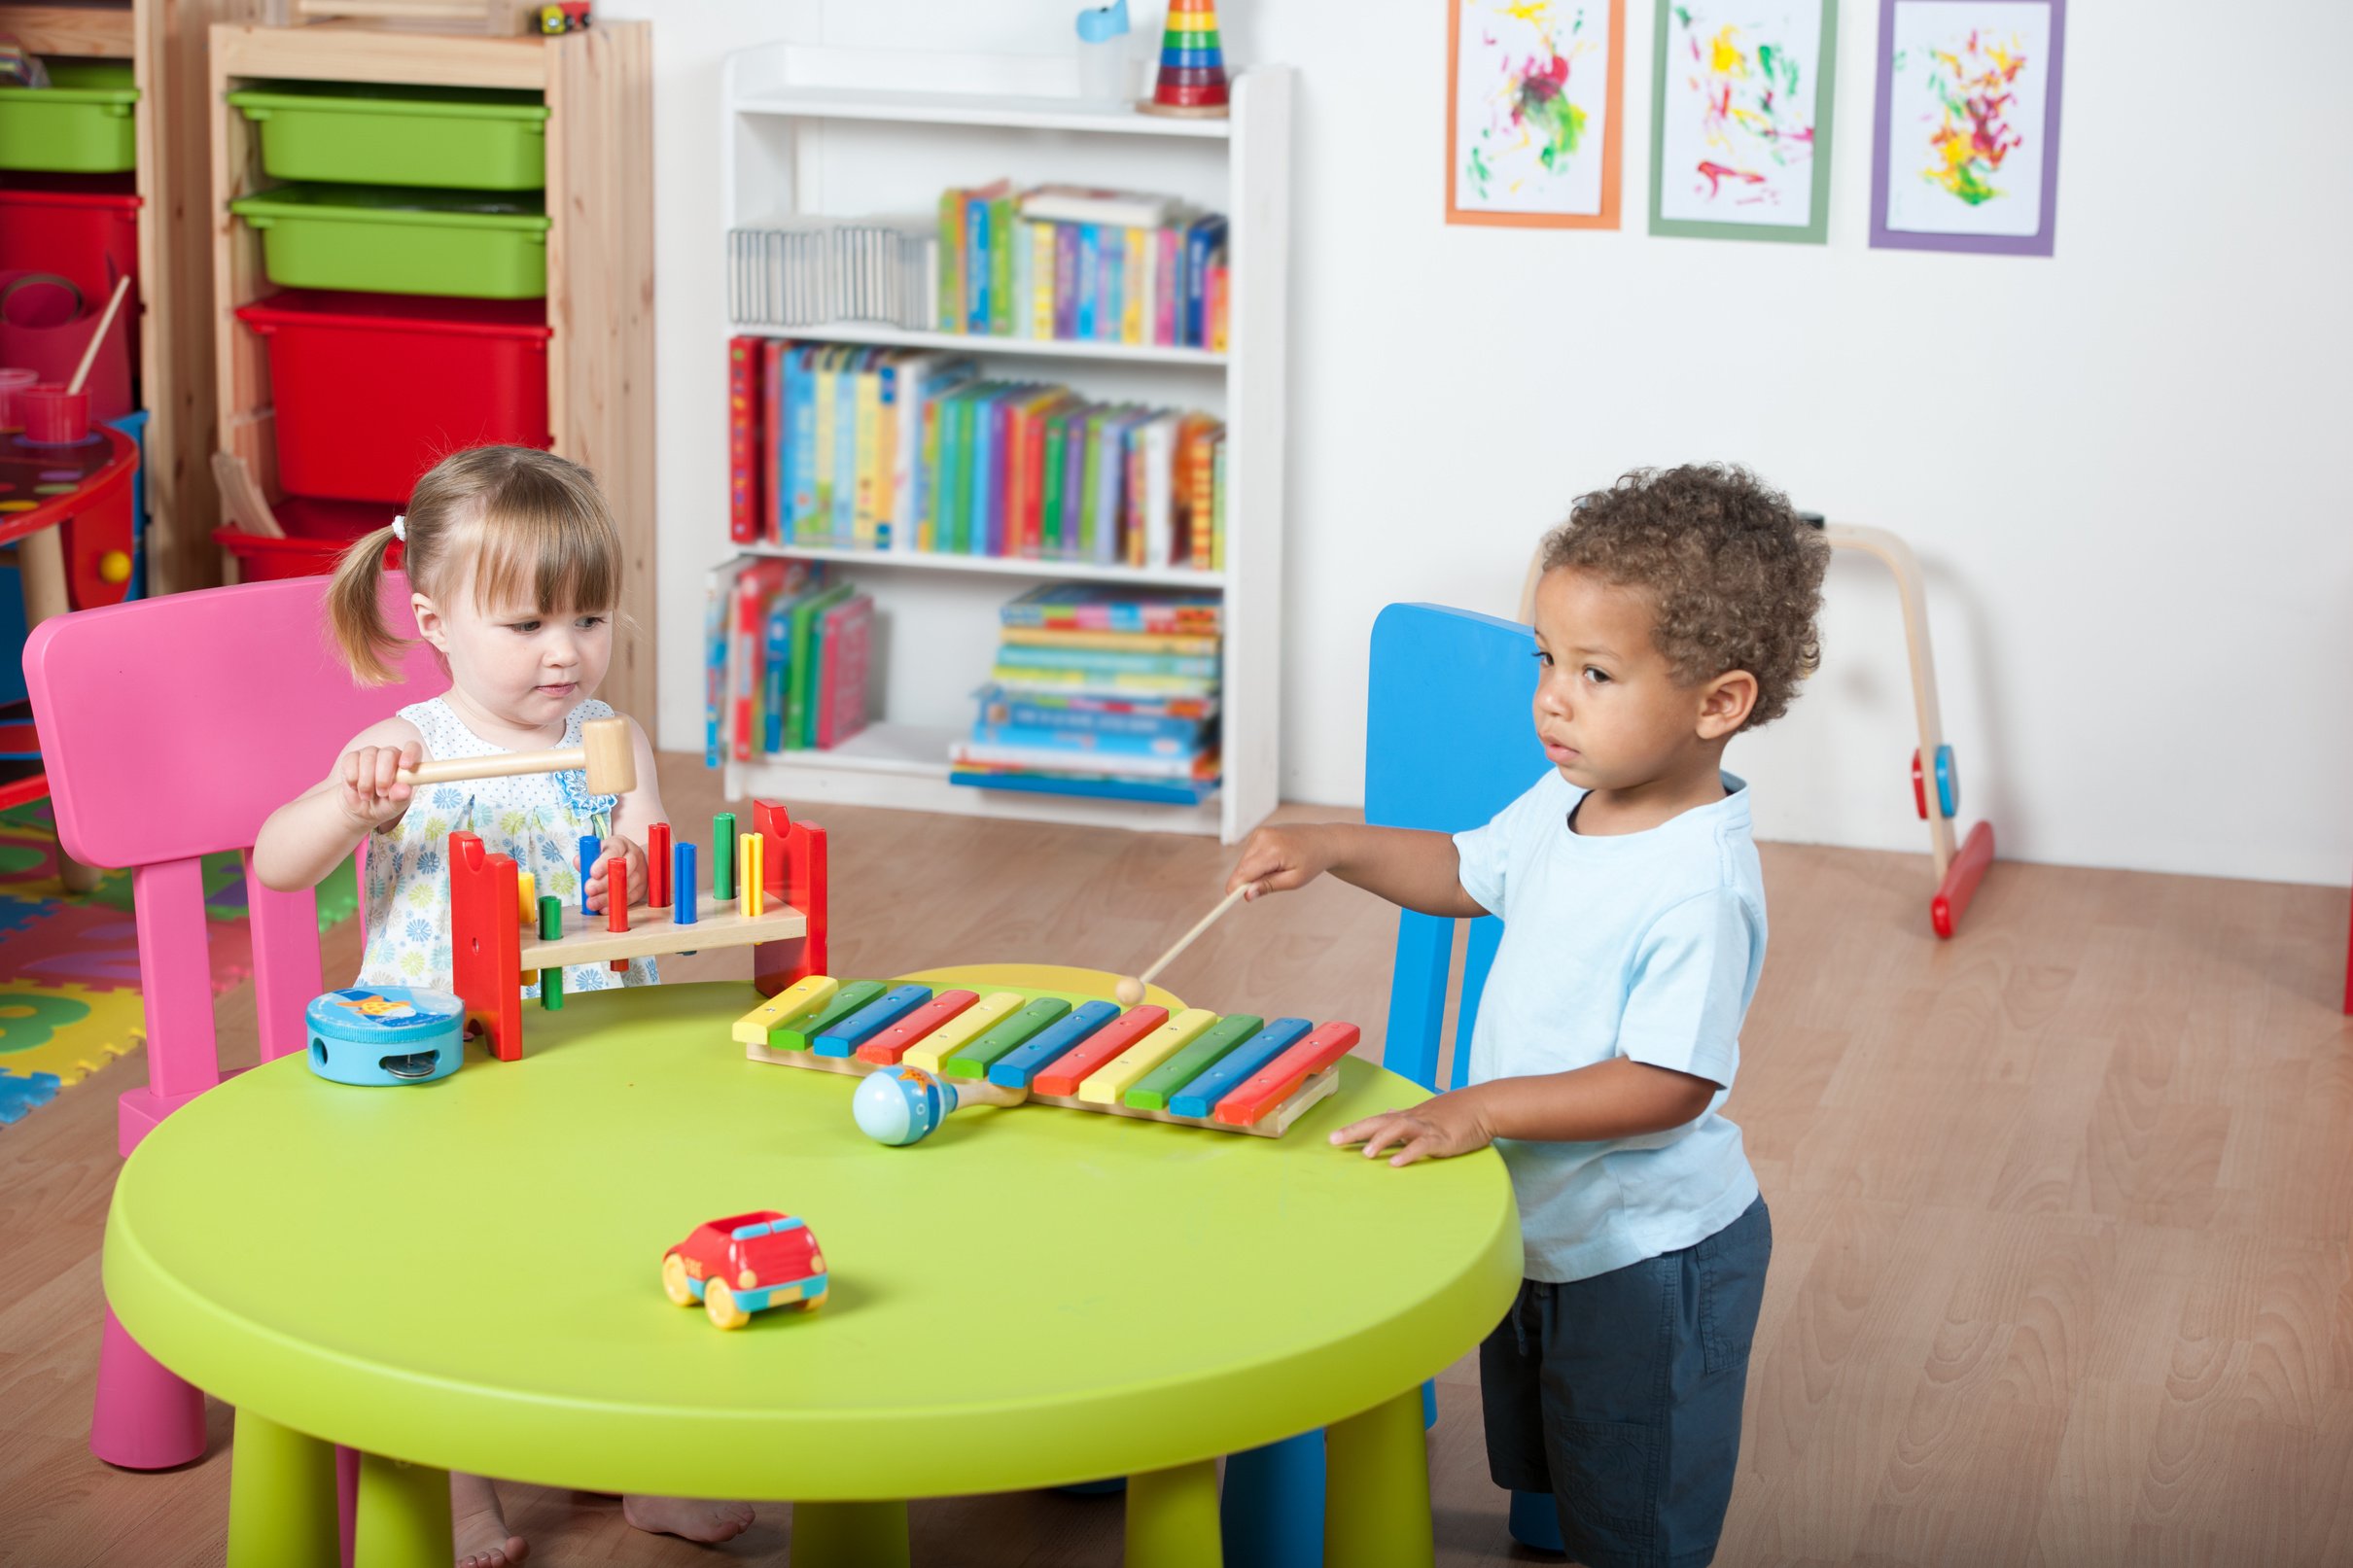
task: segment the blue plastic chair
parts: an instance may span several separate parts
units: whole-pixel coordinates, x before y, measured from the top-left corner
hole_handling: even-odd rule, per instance
[[[1530,711],[1537,674],[1532,635],[1524,624],[1427,604],[1389,605],[1377,618],[1371,641],[1365,783],[1366,819],[1372,824],[1455,832],[1486,822],[1528,788],[1551,766],[1535,737]],[[1226,1568],[1315,1568],[1322,1562],[1324,1444],[1317,1431],[1227,1459],[1222,1515]],[[1401,911],[1382,1062],[1388,1069],[1436,1091],[1456,932],[1452,920]],[[1465,1082],[1473,1023],[1501,933],[1501,921],[1488,917],[1470,922],[1456,1015],[1456,1047],[1447,1088]],[[1553,1500],[1548,1494],[1513,1494],[1511,1533],[1526,1544],[1559,1551],[1562,1546]],[[1425,1385],[1425,1410],[1434,1421],[1434,1388]]]

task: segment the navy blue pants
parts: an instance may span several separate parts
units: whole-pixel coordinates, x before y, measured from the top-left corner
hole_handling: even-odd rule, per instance
[[[1505,1489],[1553,1494],[1568,1554],[1588,1568],[1695,1568],[1712,1561],[1735,1481],[1747,1368],[1772,1245],[1770,1216],[1761,1198],[1722,1231],[1689,1247],[1584,1280],[1555,1284],[1525,1279],[1511,1312],[1481,1347],[1485,1425],[1493,1479]]]

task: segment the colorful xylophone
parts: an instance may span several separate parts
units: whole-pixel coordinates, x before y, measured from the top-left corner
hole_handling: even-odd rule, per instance
[[[989,993],[812,975],[773,995],[736,1022],[734,1035],[753,1060],[858,1075],[898,1065],[1026,1092],[1031,1100],[1058,1106],[1272,1137],[1282,1135],[1310,1105],[1337,1091],[1339,1062],[1360,1038],[1355,1025],[1243,1015],[1223,1017],[1197,1007],[1176,1012],[1147,1004],[1125,1009],[1103,999],[1077,1003],[1007,991]]]

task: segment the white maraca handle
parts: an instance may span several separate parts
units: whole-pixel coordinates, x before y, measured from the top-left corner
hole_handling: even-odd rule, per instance
[[[858,1125],[867,1135],[888,1146],[907,1146],[922,1140],[957,1110],[970,1104],[1005,1106],[1021,1104],[1028,1097],[1027,1089],[1011,1089],[978,1080],[944,1080],[912,1066],[884,1067],[866,1076],[854,1094],[853,1112]]]

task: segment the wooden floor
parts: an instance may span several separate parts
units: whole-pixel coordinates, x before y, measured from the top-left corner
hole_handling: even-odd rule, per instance
[[[1774,940],[1732,1102],[1774,1215],[1777,1243],[1750,1379],[1742,1467],[1719,1563],[2008,1565],[2353,1564],[2353,1031],[2338,1015],[2347,899],[2331,889],[1998,864],[1954,943],[1928,934],[1925,857],[1768,845]],[[97,1341],[99,1236],[114,1170],[114,1097],[142,1070],[133,1058],[0,1135],[0,1564],[219,1563],[228,1500],[228,1413],[216,1407],[207,1458],[161,1477],[111,1473],[84,1447]],[[955,960],[1034,959],[1134,968],[1216,899],[1228,854],[1200,840],[845,810],[830,813],[836,968],[876,975]],[[1212,1009],[1383,1020],[1393,918],[1364,895],[1328,885],[1234,914],[1169,972],[1173,990]],[[1056,1568],[1119,1560],[1119,1500],[1028,1495],[916,1504],[915,1561],[949,1568]],[[767,1505],[751,1534],[716,1551],[631,1532],[611,1500],[514,1487],[511,1516],[550,1565],[786,1562],[790,1510]],[[1446,1376],[1430,1449],[1441,1564],[1547,1560],[1510,1547],[1484,1465],[1475,1374],[1466,1361]],[[663,759],[674,819],[695,821],[719,805],[699,766]],[[709,978],[749,962],[739,952],[664,965],[672,978]],[[250,1042],[251,994],[224,998],[224,1029]],[[349,929],[330,939],[331,976],[357,962]]]

